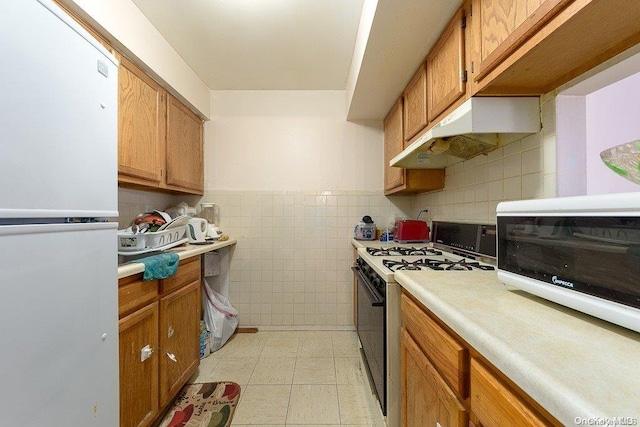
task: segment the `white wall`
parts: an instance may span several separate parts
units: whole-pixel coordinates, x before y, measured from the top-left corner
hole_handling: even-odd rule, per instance
[[[599,90],[586,97],[586,184],[587,194],[605,194],[615,192],[632,192],[640,190],[638,185],[618,175],[606,167],[600,158],[600,154],[603,150],[632,141],[640,139],[640,72]]]
[[[345,91],[212,91],[211,98],[212,121],[205,123],[205,189],[242,190],[356,190],[376,191],[382,188],[382,173],[383,139],[381,121],[374,121],[353,123],[345,121]]]
[[[202,81],[163,37],[131,0],[60,0],[67,6],[93,27],[118,48],[123,48],[142,63],[144,69],[161,82],[173,89],[172,93],[198,111],[203,117],[208,118],[210,105],[209,90]]]

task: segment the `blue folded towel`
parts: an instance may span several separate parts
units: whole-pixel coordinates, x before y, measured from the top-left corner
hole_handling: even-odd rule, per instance
[[[177,270],[179,262],[179,256],[175,253],[165,253],[139,259],[134,261],[135,262],[143,263],[145,267],[143,275],[143,280],[145,281],[157,279],[164,279],[173,276]]]

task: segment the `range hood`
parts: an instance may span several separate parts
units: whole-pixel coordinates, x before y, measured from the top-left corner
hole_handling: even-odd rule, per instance
[[[465,160],[490,151],[509,142],[519,139],[527,135],[539,132],[541,128],[540,117],[539,97],[472,97],[435,125],[429,129],[389,162],[391,166],[413,169],[435,169],[444,168],[447,164],[447,156],[450,155]]]

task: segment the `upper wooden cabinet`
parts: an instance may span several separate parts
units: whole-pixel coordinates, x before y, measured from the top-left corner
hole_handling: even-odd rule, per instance
[[[384,195],[415,194],[444,188],[444,169],[433,169],[411,170],[389,166],[390,160],[398,154],[404,149],[403,124],[403,101],[401,97],[394,105],[389,112],[384,121]]]
[[[179,100],[169,94],[155,81],[126,58],[122,58],[119,77],[119,136],[118,147],[119,159],[118,178],[121,185],[192,194],[203,194],[203,129],[202,120]]]
[[[465,50],[465,40],[464,33],[465,29],[464,10],[460,9],[455,15],[433,48],[427,56],[426,67],[428,80],[427,93],[427,115],[428,121],[432,121],[466,93]]]
[[[427,125],[427,71],[423,62],[406,88],[403,95],[404,101],[404,140],[408,141]]]
[[[404,145],[403,132],[403,99],[399,98],[389,112],[384,121],[384,188],[385,192],[401,187],[404,183],[404,168],[389,167],[390,160],[403,150]]]
[[[474,68],[477,78],[481,78],[494,68],[518,47],[525,39],[538,29],[571,0],[536,0],[518,1],[480,0],[472,10],[478,17],[477,24],[479,48],[477,63],[474,63]]]
[[[474,81],[474,92],[490,95],[531,94],[536,95],[546,93],[554,89],[640,42],[640,2],[632,0],[599,1],[595,0],[530,0],[514,1],[492,0],[470,0],[470,30],[468,34],[473,39],[471,48],[472,59],[470,72]]]
[[[147,181],[156,187],[161,183],[164,164],[165,114],[166,93],[163,88],[127,59],[122,57],[119,72],[118,146],[118,171],[120,181],[131,182]]]
[[[192,190],[197,193],[203,191],[203,129],[201,119],[173,96],[169,95],[167,105],[166,132],[166,165],[167,169],[166,180],[168,186]]]

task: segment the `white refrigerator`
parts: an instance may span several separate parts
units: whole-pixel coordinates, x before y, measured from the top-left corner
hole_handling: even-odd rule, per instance
[[[117,223],[112,222],[117,216],[117,61],[85,31],[49,0],[22,0],[4,2],[0,16],[0,213],[0,425],[20,426],[117,426],[119,421],[117,274]]]

